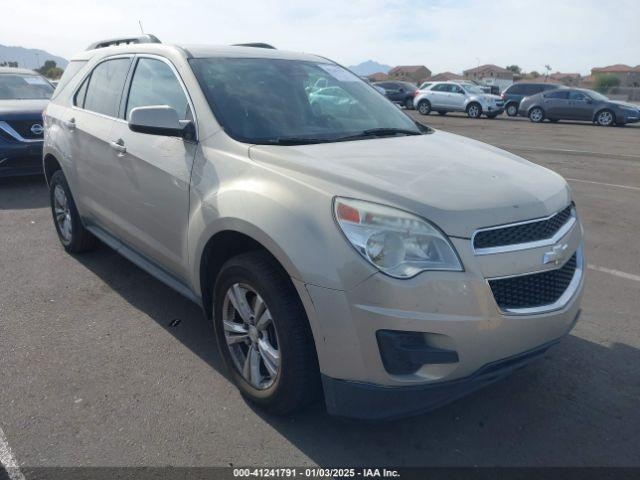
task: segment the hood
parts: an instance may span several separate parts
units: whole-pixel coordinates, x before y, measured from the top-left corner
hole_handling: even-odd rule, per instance
[[[23,117],[37,117],[41,118],[42,114],[49,102],[47,99],[21,100],[4,100],[0,99],[0,119]]]
[[[610,103],[611,103],[621,106],[634,109],[640,111],[640,105],[638,105],[626,102],[620,101],[615,101],[611,100]]]
[[[305,175],[307,183],[319,179],[317,187],[327,190],[329,194],[347,196],[392,205],[417,214],[435,223],[449,235],[467,238],[478,228],[547,216],[567,206],[570,201],[570,191],[564,179],[554,172],[489,145],[453,134],[437,131],[433,134],[298,146],[275,146],[255,145],[250,148],[250,155],[253,160]]]

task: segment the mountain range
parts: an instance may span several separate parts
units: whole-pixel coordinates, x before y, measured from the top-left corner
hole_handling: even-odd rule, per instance
[[[16,46],[6,46],[0,44],[0,63],[5,62],[18,62],[18,67],[33,69],[43,65],[46,60],[52,60],[56,62],[57,66],[64,69],[69,62],[64,58],[39,49],[32,49]]]
[[[380,72],[387,73],[392,67],[388,65],[382,64],[372,60],[368,60],[356,65],[347,67],[355,73],[361,76],[365,76]]]

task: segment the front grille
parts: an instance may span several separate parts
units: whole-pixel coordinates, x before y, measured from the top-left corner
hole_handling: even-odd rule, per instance
[[[498,247],[531,242],[551,238],[571,217],[572,206],[568,205],[565,209],[548,219],[523,224],[488,230],[480,231],[475,235],[473,244],[475,249]]]
[[[43,133],[35,134],[31,131],[32,126],[37,125],[35,124],[42,126],[43,122],[41,119],[37,119],[33,120],[12,120],[7,122],[11,127],[25,139],[38,139],[43,138]]]
[[[573,277],[577,267],[577,254],[574,254],[561,268],[554,270],[515,277],[492,280],[488,281],[498,306],[503,310],[539,307],[552,304],[558,300],[567,289]]]

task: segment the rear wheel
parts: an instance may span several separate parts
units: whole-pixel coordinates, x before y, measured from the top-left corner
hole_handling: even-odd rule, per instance
[[[476,102],[472,102],[467,106],[466,111],[467,114],[469,118],[473,118],[475,119],[479,118],[482,114],[482,109],[481,105]]]
[[[405,99],[404,105],[407,110],[413,109],[413,98],[410,97]]]
[[[517,116],[518,112],[518,106],[517,104],[512,102],[507,105],[506,110],[507,115],[511,117]]]
[[[219,349],[234,382],[244,396],[254,403],[274,414],[285,414],[300,409],[319,397],[319,372],[314,344],[307,318],[296,291],[281,267],[266,252],[254,251],[234,257],[223,266],[215,284],[213,312],[215,330]]]
[[[615,122],[615,117],[614,113],[610,110],[601,110],[596,116],[596,123],[601,126],[612,126]]]
[[[427,100],[421,100],[418,104],[418,112],[422,115],[429,115],[431,111],[431,105],[429,101]]]
[[[52,213],[55,227],[60,241],[64,248],[71,253],[80,253],[94,249],[97,243],[97,239],[83,226],[77,209],[67,182],[62,170],[58,170],[52,176],[50,182],[50,200]]]
[[[545,116],[544,111],[539,107],[535,107],[530,110],[528,115],[530,120],[531,121],[535,123],[540,123],[544,120]]]

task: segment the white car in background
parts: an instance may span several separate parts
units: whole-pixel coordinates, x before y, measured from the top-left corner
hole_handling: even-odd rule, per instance
[[[421,89],[414,99],[414,105],[420,114],[427,115],[433,110],[444,116],[447,112],[466,112],[470,118],[479,118],[483,115],[493,119],[504,111],[504,102],[501,97],[483,92],[481,88],[470,83],[458,82],[434,82],[426,89]]]

